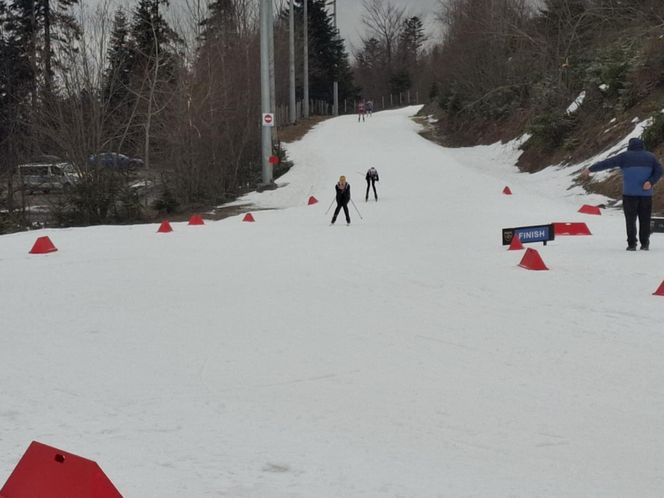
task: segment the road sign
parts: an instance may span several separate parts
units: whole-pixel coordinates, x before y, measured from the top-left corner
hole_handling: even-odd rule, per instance
[[[263,113],[262,118],[262,122],[263,126],[268,127],[273,127],[274,125],[274,114],[272,113]]]

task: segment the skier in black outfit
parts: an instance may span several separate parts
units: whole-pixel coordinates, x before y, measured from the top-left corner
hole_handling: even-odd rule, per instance
[[[366,174],[367,188],[365,197],[365,201],[368,201],[369,191],[372,186],[375,198],[377,202],[377,194],[375,186],[375,182],[379,181],[379,177],[376,169],[372,166],[367,172]]]
[[[341,176],[338,183],[335,185],[337,206],[330,224],[334,224],[341,209],[343,208],[347,223],[350,224],[350,219],[348,207],[348,203],[350,202],[350,185],[346,181],[345,176]]]

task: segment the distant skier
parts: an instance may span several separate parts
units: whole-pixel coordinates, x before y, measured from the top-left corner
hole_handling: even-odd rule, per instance
[[[653,154],[646,151],[642,140],[638,138],[629,139],[628,150],[602,161],[598,162],[583,170],[582,177],[588,178],[590,173],[619,167],[623,175],[623,207],[626,223],[628,251],[635,251],[637,243],[637,231],[636,220],[639,219],[639,237],[641,244],[641,250],[649,250],[650,225],[652,208],[653,185],[662,177],[663,171],[662,166]]]
[[[335,185],[336,196],[336,200],[337,206],[334,212],[331,224],[334,224],[341,209],[343,208],[347,223],[349,225],[351,221],[349,215],[348,204],[351,198],[350,195],[350,185],[346,181],[346,176],[340,176],[339,182]]]
[[[373,101],[369,100],[366,103],[366,113],[367,113],[369,117],[371,117],[373,112]]]
[[[363,123],[365,120],[366,110],[366,106],[364,100],[360,100],[357,105],[358,121],[358,122],[362,121]]]
[[[376,168],[372,166],[367,172],[365,178],[366,178],[367,186],[365,198],[365,202],[367,202],[369,197],[370,187],[373,188],[374,196],[377,202],[377,194],[376,190],[375,183],[379,181],[379,176]]]

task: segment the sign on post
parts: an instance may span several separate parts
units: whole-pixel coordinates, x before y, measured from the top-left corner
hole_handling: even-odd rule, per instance
[[[518,234],[521,242],[525,244],[527,243],[542,242],[545,246],[547,242],[555,239],[555,232],[553,224],[548,224],[546,225],[540,225],[520,227],[502,229],[502,245],[509,245],[516,233]]]
[[[272,113],[263,113],[262,116],[262,125],[266,127],[273,127],[274,125],[274,114]]]

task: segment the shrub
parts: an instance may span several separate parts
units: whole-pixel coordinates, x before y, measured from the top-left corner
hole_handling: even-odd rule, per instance
[[[497,89],[480,102],[475,111],[485,118],[496,120],[504,118],[510,115],[516,106],[522,101],[519,92],[519,88],[515,86],[510,86]]]
[[[114,206],[114,217],[117,222],[138,221],[143,219],[143,206],[141,205],[139,193],[137,189],[130,186],[125,186],[118,192],[117,199]]]
[[[606,102],[605,107],[612,107],[619,111],[623,111],[635,105],[638,100],[638,89],[634,83],[639,65],[639,58],[634,52],[632,45],[628,43],[621,45],[617,43],[610,48],[602,51],[589,64],[586,69],[585,86],[595,89],[602,85],[606,85],[601,93],[604,98],[613,102],[610,104]]]
[[[654,116],[653,122],[644,132],[642,136],[645,145],[648,150],[654,150],[658,146],[664,142],[664,114],[660,112]]]
[[[656,86],[664,86],[664,38],[661,36],[649,40],[644,52],[644,58],[643,67],[647,72],[650,79]]]
[[[170,214],[176,211],[179,207],[179,203],[175,196],[170,188],[164,186],[161,195],[154,201],[153,206],[154,209],[163,213],[164,212]]]
[[[548,150],[557,148],[564,144],[566,138],[576,125],[577,120],[574,115],[569,115],[563,112],[548,112],[537,116],[529,126],[528,131],[532,136],[529,142],[542,148]]]

